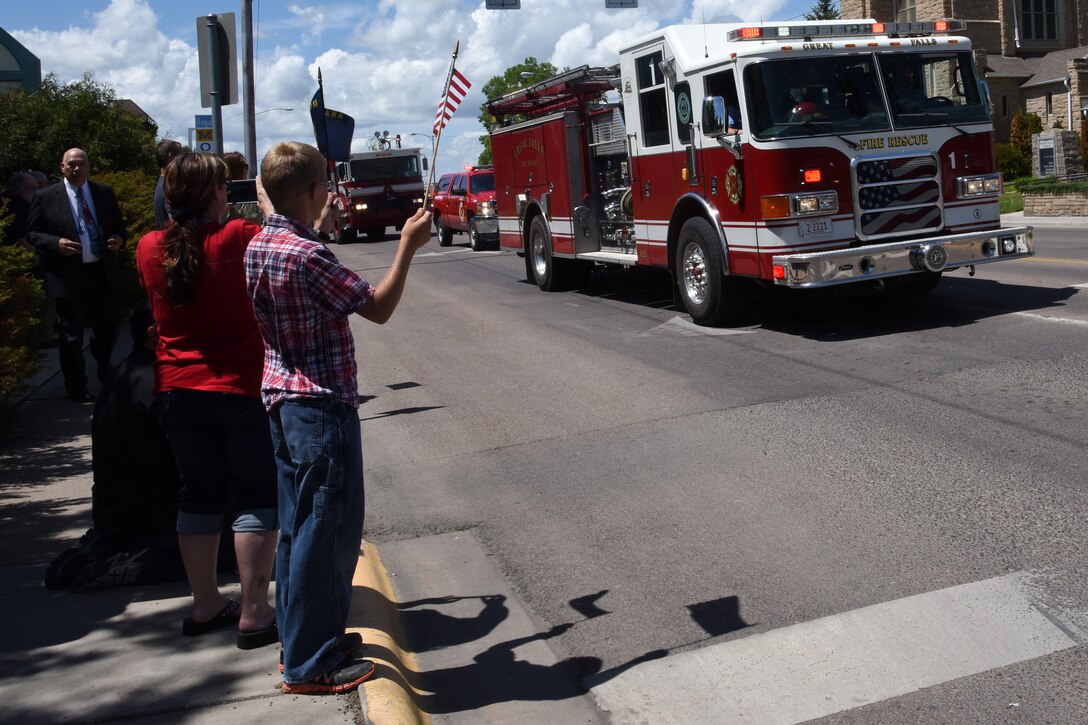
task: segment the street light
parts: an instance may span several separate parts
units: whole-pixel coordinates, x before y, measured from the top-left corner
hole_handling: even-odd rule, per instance
[[[253,116],[261,115],[265,113],[276,111],[287,111],[289,112],[295,110],[291,107],[276,107],[257,111]],[[244,112],[228,118],[224,120],[232,120],[240,117],[245,114]]]

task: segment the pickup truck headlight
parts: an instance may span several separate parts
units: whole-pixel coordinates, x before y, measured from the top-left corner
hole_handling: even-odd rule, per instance
[[[496,215],[496,203],[493,199],[488,201],[480,201],[476,203],[476,215],[482,217],[491,217]]]
[[[984,175],[963,177],[957,177],[958,197],[963,198],[996,195],[1002,192],[1001,174]]]

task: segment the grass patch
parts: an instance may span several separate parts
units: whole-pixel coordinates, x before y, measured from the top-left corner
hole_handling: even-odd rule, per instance
[[[999,200],[999,206],[1001,214],[1023,211],[1024,206],[1023,195],[1017,191],[1008,191],[1000,195]]]

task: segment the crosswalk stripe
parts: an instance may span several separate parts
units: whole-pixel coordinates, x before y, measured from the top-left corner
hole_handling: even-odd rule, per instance
[[[1029,574],[1021,572],[863,608],[640,664],[599,685],[589,678],[586,683],[614,723],[797,723],[877,702],[956,679],[1063,650],[1088,641],[1082,615],[1057,612],[1044,607]]]

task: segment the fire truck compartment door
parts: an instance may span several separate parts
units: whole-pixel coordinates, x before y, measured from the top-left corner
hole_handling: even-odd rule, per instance
[[[535,126],[526,129],[521,133],[515,143],[513,152],[515,185],[519,190],[546,182],[549,177],[547,168],[544,141],[544,126]]]

